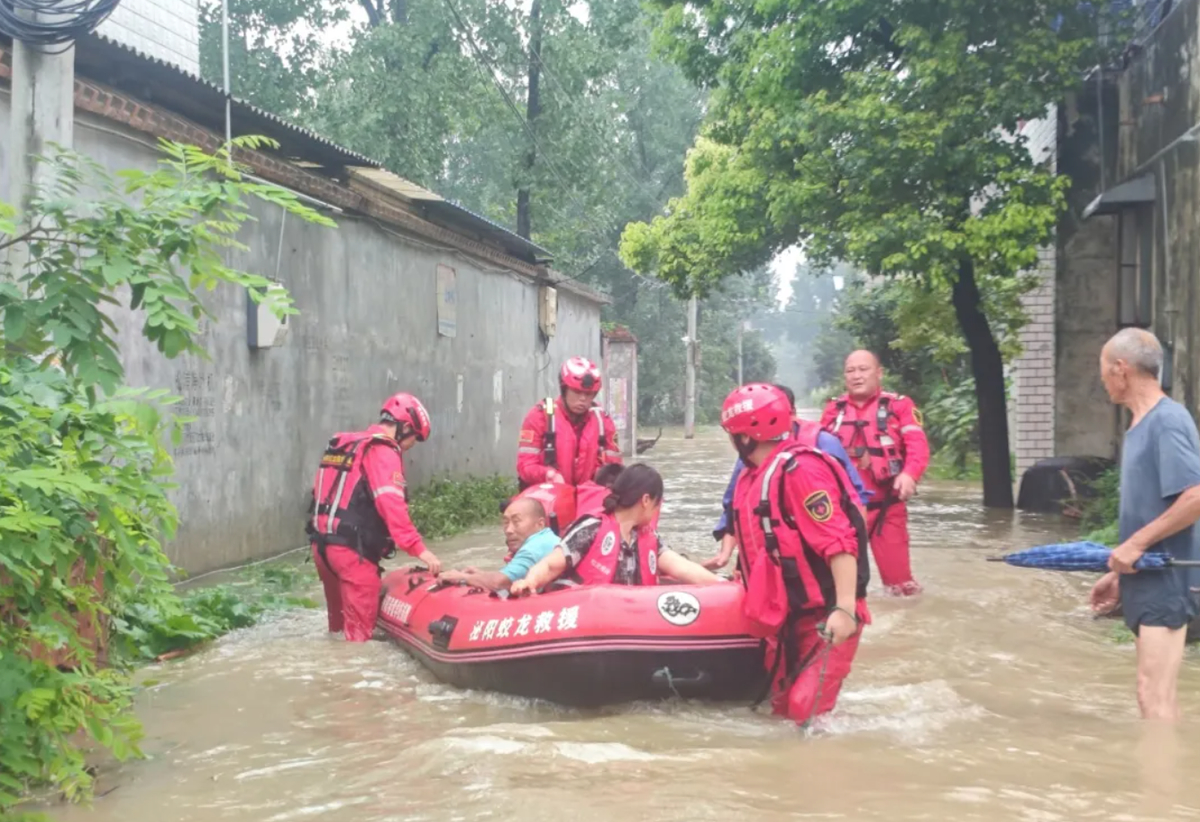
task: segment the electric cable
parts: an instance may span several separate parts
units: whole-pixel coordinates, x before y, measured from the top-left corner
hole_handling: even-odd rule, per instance
[[[23,43],[47,51],[49,46],[65,46],[50,53],[61,53],[69,49],[72,42],[93,31],[110,16],[121,0],[0,0],[0,32]]]

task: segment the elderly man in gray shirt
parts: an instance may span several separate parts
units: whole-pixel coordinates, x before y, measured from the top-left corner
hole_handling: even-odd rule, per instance
[[[1145,552],[1163,552],[1178,560],[1200,560],[1200,451],[1200,441],[1195,423],[1186,408],[1165,395],[1158,382],[1163,360],[1162,347],[1154,335],[1141,329],[1127,328],[1114,335],[1104,346],[1100,360],[1102,380],[1112,401],[1129,409],[1133,419],[1124,439],[1120,470],[1119,537],[1121,541],[1109,560],[1110,572],[1097,582],[1090,597],[1094,611],[1109,612],[1120,602],[1127,625],[1137,637],[1137,696],[1143,718],[1176,721],[1180,716],[1176,688],[1183,656],[1187,624],[1200,613],[1192,587],[1197,585],[1195,569],[1179,567],[1136,572],[1132,567]]]

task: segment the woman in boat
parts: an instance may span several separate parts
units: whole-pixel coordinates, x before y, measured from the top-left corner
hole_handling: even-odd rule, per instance
[[[635,464],[624,469],[616,480],[604,504],[604,512],[599,516],[583,516],[573,524],[553,551],[533,567],[524,578],[512,586],[511,595],[521,596],[536,592],[544,586],[562,577],[576,584],[656,585],[661,574],[683,583],[702,584],[721,582],[721,578],[699,565],[664,547],[652,525],[657,518],[663,496],[663,480],[656,470],[646,464]]]

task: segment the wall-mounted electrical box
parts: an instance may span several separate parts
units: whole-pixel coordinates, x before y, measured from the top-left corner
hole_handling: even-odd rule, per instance
[[[546,337],[552,337],[556,335],[557,315],[557,292],[555,288],[550,286],[539,286],[539,325],[542,332]]]
[[[261,300],[256,302],[248,291],[246,296],[247,314],[248,346],[253,349],[259,349],[281,346],[285,339],[288,329],[288,316],[277,317],[272,309],[278,299],[286,293],[282,284],[272,283],[262,294]]]

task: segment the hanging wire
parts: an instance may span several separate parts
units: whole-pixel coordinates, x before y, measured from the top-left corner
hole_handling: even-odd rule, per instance
[[[0,32],[33,47],[64,46],[59,52],[66,50],[73,41],[91,32],[110,16],[121,0],[0,0]]]

